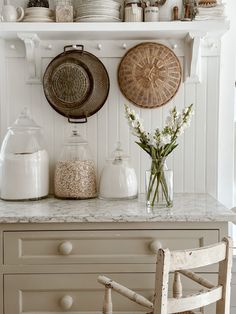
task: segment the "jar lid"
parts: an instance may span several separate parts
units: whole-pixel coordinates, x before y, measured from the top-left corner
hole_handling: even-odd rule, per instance
[[[71,134],[67,141],[66,140],[65,145],[72,145],[87,144],[87,142],[79,133],[76,129],[73,129]]]
[[[115,150],[111,153],[111,157],[108,159],[113,161],[113,163],[122,162],[120,161],[125,160],[129,159],[129,156],[125,154],[122,148],[121,147],[121,142],[117,142],[117,145]]]
[[[141,0],[125,0],[125,5],[130,4],[137,4],[135,3],[140,4],[141,2]]]
[[[41,127],[37,124],[36,123],[30,116],[30,112],[29,112],[28,108],[24,108],[24,109],[20,114],[19,116],[15,121],[12,126],[11,126],[7,129],[41,129]]]

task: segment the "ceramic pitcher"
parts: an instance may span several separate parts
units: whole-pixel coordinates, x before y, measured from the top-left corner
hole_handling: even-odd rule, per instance
[[[13,5],[7,4],[5,5],[3,5],[2,10],[0,17],[0,20],[4,22],[18,22],[22,20],[23,20],[24,16],[24,9],[21,7],[17,7],[16,9]]]

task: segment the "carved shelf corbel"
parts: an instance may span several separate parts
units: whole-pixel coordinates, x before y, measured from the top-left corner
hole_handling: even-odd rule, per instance
[[[37,52],[37,48],[39,48],[40,40],[40,39],[36,33],[17,33],[18,38],[22,40],[24,42],[26,51],[26,58],[28,65],[28,72],[27,83],[32,84],[41,84],[41,79],[40,75],[41,71],[40,57],[38,53]]]
[[[207,32],[189,32],[185,40],[185,45],[186,49],[185,54],[185,82],[188,83],[197,83],[201,82],[201,44],[202,40],[207,34]]]

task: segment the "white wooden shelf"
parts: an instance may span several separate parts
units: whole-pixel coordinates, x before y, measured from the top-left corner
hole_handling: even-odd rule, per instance
[[[41,83],[40,72],[41,67],[40,62],[40,56],[36,52],[40,46],[40,41],[47,40],[104,40],[142,40],[173,39],[182,39],[186,48],[185,77],[185,82],[199,82],[201,74],[201,65],[200,61],[201,55],[201,40],[206,37],[220,38],[229,28],[229,21],[200,21],[184,22],[178,21],[176,22],[133,23],[40,23],[8,23],[0,22],[0,39],[8,40],[19,39],[24,42],[26,50],[26,57],[29,66],[28,73],[28,82],[34,84]]]
[[[4,22],[0,23],[0,37],[6,39],[13,39],[18,37],[17,35],[19,32],[36,33],[40,39],[72,39],[91,40],[130,39],[138,39],[143,40],[147,39],[172,38],[183,38],[190,33],[201,33],[215,35],[219,36],[226,32],[229,27],[229,23],[224,21],[202,21],[184,22],[178,21],[176,22],[165,22],[143,23],[64,23],[10,23]]]

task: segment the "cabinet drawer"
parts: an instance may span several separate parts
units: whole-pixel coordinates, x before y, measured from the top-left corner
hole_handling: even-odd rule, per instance
[[[86,263],[90,264],[101,263],[155,263],[155,251],[152,250],[150,245],[155,241],[160,242],[164,248],[177,249],[181,249],[192,248],[210,244],[218,241],[218,230],[123,230],[101,231],[92,230],[90,231],[35,231],[13,232],[4,232],[4,264],[53,264]]]
[[[4,275],[4,300],[5,314],[15,314],[58,313],[66,312],[61,301],[67,296],[67,300],[73,301],[71,308],[67,309],[68,312],[77,313],[93,313],[101,312],[104,293],[104,287],[96,282],[98,274],[73,274],[67,275],[63,274],[43,275]],[[106,274],[111,278],[132,289],[143,295],[152,301],[154,292],[153,288],[155,279],[153,274],[138,274],[134,273],[120,274]],[[147,310],[140,306],[113,292],[112,297],[115,312],[130,313],[146,313]],[[183,285],[185,294],[194,293],[199,289],[199,285],[193,283],[183,277]],[[216,281],[216,276],[209,274],[203,276],[212,282]],[[172,286],[172,281],[171,279],[170,290]]]
[[[70,296],[74,302],[68,312],[77,313],[82,313],[86,312],[93,313],[101,313],[104,293],[104,287],[96,282],[98,274],[72,274],[68,275],[62,274],[52,275],[6,275],[4,278],[4,314],[29,314],[44,313],[67,313],[61,304],[61,300],[66,296]],[[154,278],[152,274],[121,274],[117,275],[111,274],[112,278],[126,285],[130,286],[151,299],[153,293]],[[132,313],[142,311],[143,308],[129,301],[113,292],[113,297],[114,307],[116,311],[124,311]]]

